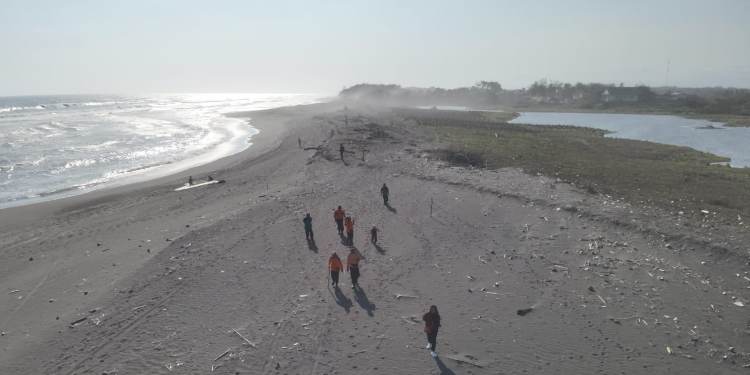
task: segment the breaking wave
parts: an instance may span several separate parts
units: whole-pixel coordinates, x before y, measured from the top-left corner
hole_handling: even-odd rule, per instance
[[[223,116],[229,112],[256,110],[317,102],[316,96],[292,94],[183,94],[132,97],[120,96],[76,96],[0,97],[0,181],[0,208],[83,193],[92,189],[156,177],[208,162],[240,151],[250,146],[250,137],[258,132],[245,120]]]

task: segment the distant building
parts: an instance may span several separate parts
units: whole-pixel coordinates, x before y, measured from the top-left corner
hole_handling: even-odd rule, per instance
[[[669,99],[674,101],[681,100],[687,98],[688,95],[679,91],[675,90],[671,90],[666,93],[665,93],[664,97],[669,98]]]
[[[601,94],[601,100],[606,103],[634,103],[640,101],[640,93],[638,88],[634,87],[609,87],[604,90]]]

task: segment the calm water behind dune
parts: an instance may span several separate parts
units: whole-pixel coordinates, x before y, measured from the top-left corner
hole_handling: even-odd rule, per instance
[[[730,158],[732,167],[750,167],[750,128],[723,127],[723,124],[699,119],[691,119],[668,115],[588,113],[526,112],[522,112],[512,123],[539,125],[569,125],[595,128],[612,131],[606,136],[611,137],[649,141],[653,142],[687,147],[721,156]]]

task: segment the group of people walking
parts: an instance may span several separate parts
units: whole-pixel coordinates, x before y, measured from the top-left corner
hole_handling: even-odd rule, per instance
[[[354,227],[355,221],[351,216],[347,216],[342,206],[338,206],[334,211],[333,215],[336,225],[338,234],[343,237],[345,234],[345,244],[349,246],[353,246]],[[303,223],[305,230],[306,239],[310,241],[314,241],[312,225],[312,218],[308,212],[303,219]],[[384,205],[388,206],[389,189],[385,183],[384,183],[380,190],[383,199]],[[377,244],[379,228],[373,226],[370,231],[371,239],[370,239],[373,244]]]
[[[339,207],[334,211],[334,220],[336,224],[338,233],[341,237],[346,231],[346,244],[353,247],[353,241],[354,221],[350,216],[346,216],[345,212],[341,206],[337,206]]]
[[[346,271],[350,273],[352,282],[352,287],[356,289],[358,287],[359,271],[359,261],[364,258],[353,246],[354,221],[351,216],[347,216],[342,206],[338,206],[334,211],[334,220],[336,224],[338,234],[343,237],[346,232],[345,244],[352,247],[350,253],[347,257],[346,267]],[[333,287],[338,287],[339,273],[344,270],[341,260],[335,251],[329,259],[328,264]]]
[[[346,266],[343,264],[342,260],[336,252],[332,253],[328,260],[328,268],[330,275],[331,285],[335,288],[339,288],[339,281],[340,273],[345,271],[349,273],[351,278],[352,288],[356,290],[359,286],[358,282],[360,275],[359,263],[364,258],[354,246],[353,248],[354,225],[355,221],[351,216],[347,216],[345,210],[339,205],[334,211],[333,216],[336,226],[338,234],[344,238],[345,244],[351,247],[346,259]],[[432,357],[437,357],[436,350],[436,341],[441,319],[436,306],[432,305],[427,313],[422,316],[425,323],[424,331],[427,337],[428,343],[426,349],[430,350]],[[308,212],[303,219],[306,239],[309,241],[314,241],[314,236],[312,226],[312,218]],[[389,187],[384,183],[380,190],[384,205],[388,206],[389,192]],[[370,242],[377,245],[378,237],[378,228],[373,226],[370,231]],[[342,144],[340,152],[343,159],[344,148]]]
[[[355,290],[358,286],[359,272],[359,263],[364,257],[353,246],[354,224],[354,220],[351,216],[347,216],[342,206],[338,206],[333,215],[338,234],[343,237],[345,233],[344,242],[345,244],[352,247],[347,257],[345,269],[340,258],[335,251],[329,259],[328,264],[333,287],[338,287],[339,277],[339,273],[345,270],[351,274],[352,286]],[[310,241],[314,241],[314,234],[312,226],[312,217],[308,212],[303,219],[306,240]],[[371,242],[376,245],[377,239],[378,228],[374,226],[370,231],[371,235]]]
[[[359,267],[359,263],[364,257],[353,247],[347,257],[346,266],[346,271],[350,273],[352,285],[352,288],[355,289],[359,287],[358,281],[360,276]],[[340,272],[344,271],[344,267],[340,258],[336,252],[332,252],[334,253],[329,257],[328,264],[331,280],[331,285],[338,289],[339,277]]]

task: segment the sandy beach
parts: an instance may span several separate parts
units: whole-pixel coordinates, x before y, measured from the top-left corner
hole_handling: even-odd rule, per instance
[[[593,194],[550,177],[530,175],[516,169],[484,170],[451,166],[427,156],[441,146],[432,132],[390,110],[331,103],[244,113],[260,131],[247,151],[182,173],[142,183],[39,204],[0,210],[0,374],[167,374],[171,373],[262,374],[741,374],[750,368],[750,279],[746,233],[712,223],[709,217],[685,223],[658,209],[632,205],[605,195]],[[345,273],[339,290],[331,288],[325,263],[333,250],[344,257],[350,251],[337,233],[332,214],[339,204],[355,219],[354,245],[364,256],[359,290],[353,290]],[[442,318],[436,360],[428,354],[421,318],[431,304],[438,305]],[[202,179],[209,175],[227,182],[176,192],[189,175]],[[305,241],[302,218],[308,212],[313,216],[314,246]],[[390,187],[391,208],[384,206],[378,191],[384,182]],[[368,242],[371,226],[380,228],[378,247]],[[339,160],[338,147],[341,143],[354,152]]]

